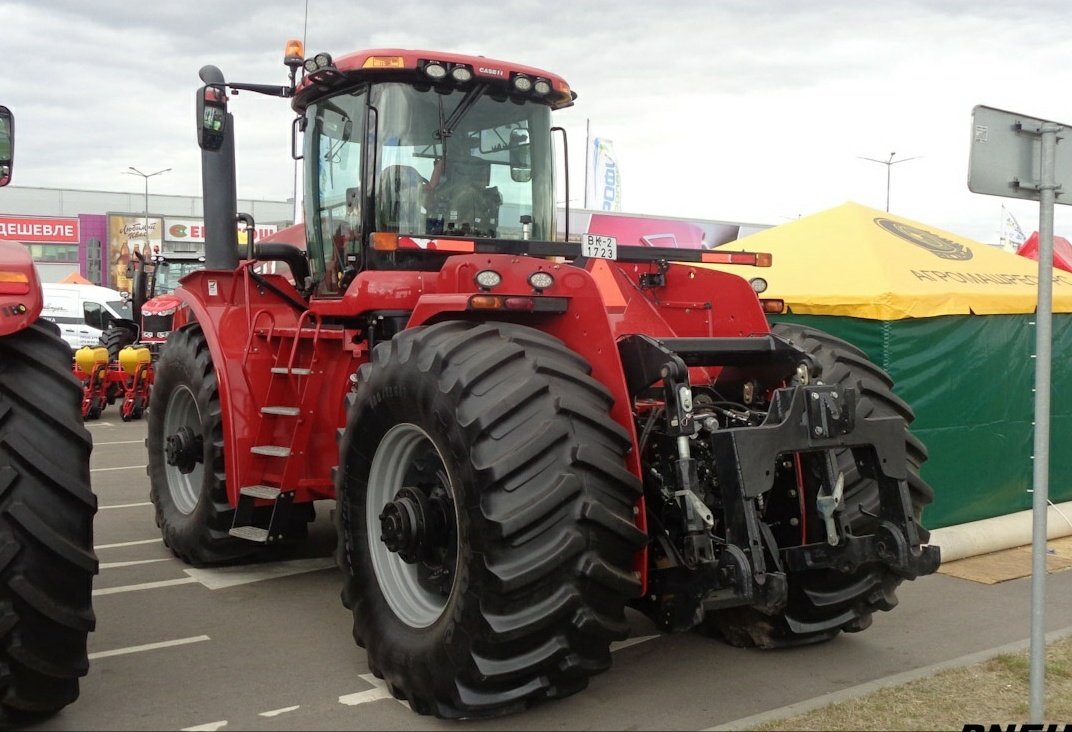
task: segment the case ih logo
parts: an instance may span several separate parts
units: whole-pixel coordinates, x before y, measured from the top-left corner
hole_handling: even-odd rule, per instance
[[[929,251],[937,256],[945,259],[963,261],[972,259],[973,255],[971,249],[948,239],[939,236],[929,231],[903,223],[884,218],[875,218],[875,223],[890,233]]]

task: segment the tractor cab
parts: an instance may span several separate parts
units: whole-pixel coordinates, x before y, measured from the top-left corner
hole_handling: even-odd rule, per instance
[[[334,60],[326,53],[302,61],[300,43],[286,55],[293,74],[290,88],[227,83],[213,66],[202,70],[206,85],[199,94],[200,142],[211,165],[214,151],[226,152],[230,137],[226,90],[248,90],[290,97],[297,113],[295,155],[303,158],[305,223],[311,295],[340,298],[357,272],[376,269],[438,270],[444,258],[416,250],[436,250],[435,240],[454,237],[505,240],[552,240],[555,234],[555,189],[551,110],[572,105],[575,96],[564,80],[547,72],[481,57],[396,49],[361,51]],[[235,212],[223,211],[221,221],[233,221]],[[293,80],[299,63],[305,69],[300,81]],[[226,179],[226,164],[217,179]]]
[[[554,164],[551,136],[551,109],[573,103],[566,83],[548,74],[485,59],[410,51],[374,51],[348,55],[335,63],[323,55],[315,58],[325,65],[308,73],[296,91],[294,103],[304,130],[305,208],[311,272],[319,295],[339,294],[354,273],[368,269],[439,269],[443,259],[411,250],[434,248],[433,239],[451,236],[505,240],[552,239],[555,231]]]

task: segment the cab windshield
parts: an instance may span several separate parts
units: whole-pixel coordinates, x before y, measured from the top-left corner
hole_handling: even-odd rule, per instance
[[[204,261],[158,261],[155,266],[154,273],[155,278],[153,292],[154,296],[164,295],[172,292],[178,287],[180,279],[187,274],[204,268]]]
[[[521,105],[480,93],[480,86],[446,95],[402,85],[382,86],[377,135],[380,147],[375,170],[377,198],[375,222],[376,230],[420,235],[455,235],[512,239],[549,239],[553,236],[552,164],[549,107],[538,104]],[[531,227],[523,226],[523,216]]]
[[[311,272],[319,294],[341,294],[346,272],[367,268],[437,269],[442,262],[418,253],[399,254],[367,251],[369,235],[374,231],[426,237],[447,235],[507,239],[552,239],[555,232],[550,108],[542,104],[519,104],[485,92],[482,85],[446,91],[394,83],[370,85],[311,104],[306,110],[305,187],[307,238]]]

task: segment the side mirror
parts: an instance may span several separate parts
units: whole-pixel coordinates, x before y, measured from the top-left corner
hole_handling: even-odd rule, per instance
[[[510,132],[509,149],[509,159],[511,179],[516,182],[527,182],[531,180],[531,151],[528,130],[515,129]]]
[[[202,150],[216,151],[222,148],[227,130],[227,99],[224,88],[220,86],[207,85],[198,90],[197,101],[197,115],[200,123],[198,129],[198,143]]]
[[[7,107],[0,106],[0,186],[5,186],[10,182],[13,164],[14,136],[14,122],[13,115]]]

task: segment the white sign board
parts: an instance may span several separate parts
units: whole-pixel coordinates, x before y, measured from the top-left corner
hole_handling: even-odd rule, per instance
[[[984,106],[978,105],[973,108],[971,146],[969,161],[968,187],[972,192],[1005,197],[1039,200],[1038,188],[1041,176],[1041,139],[1040,132],[1043,120]],[[1055,169],[1056,196],[1054,203],[1072,205],[1072,126],[1055,122],[1063,128],[1057,134]]]

